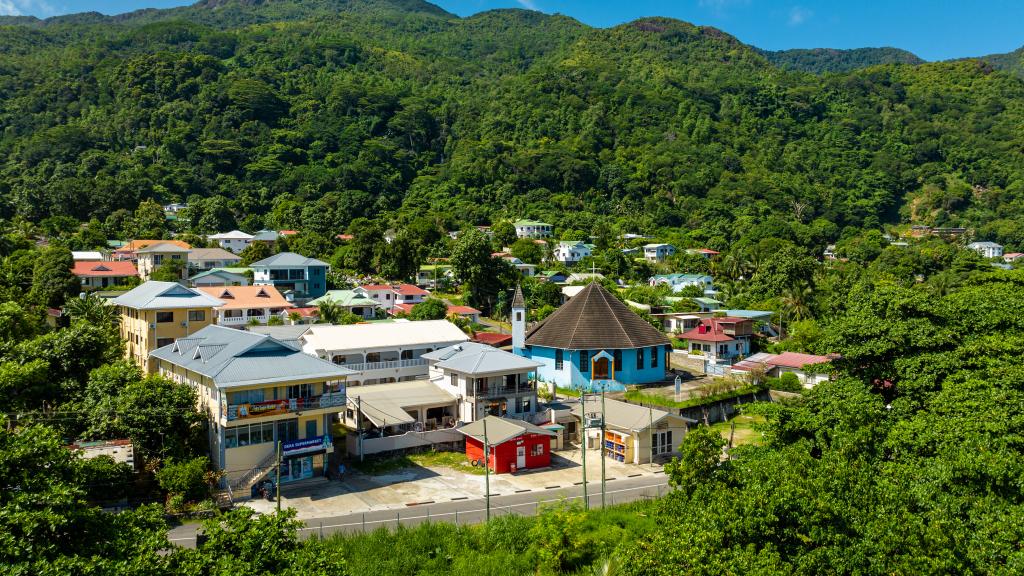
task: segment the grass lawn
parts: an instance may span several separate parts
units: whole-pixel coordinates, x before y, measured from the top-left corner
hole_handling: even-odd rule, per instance
[[[724,439],[729,440],[732,421],[736,424],[733,439],[733,446],[749,444],[757,445],[761,443],[763,439],[763,433],[757,428],[761,425],[765,423],[765,418],[760,415],[753,415],[741,414],[728,421],[717,423],[711,426],[712,429],[719,432]]]
[[[449,302],[453,305],[463,305],[464,301],[461,294],[453,293],[447,293],[434,291],[431,295],[432,297],[444,300]]]
[[[482,467],[473,467],[466,457],[464,452],[453,452],[445,451],[441,452],[431,451],[422,453],[384,458],[376,458],[368,459],[362,463],[352,462],[352,467],[368,475],[381,475],[406,468],[419,467],[446,467],[461,472],[478,475],[484,475],[485,471]]]
[[[639,404],[648,404],[656,406],[671,408],[688,408],[730,399],[752,393],[761,389],[760,385],[750,385],[721,393],[702,397],[693,397],[678,401],[674,400],[672,393],[664,394],[639,390],[632,390],[625,392],[624,397],[627,401]]]
[[[579,398],[580,394],[579,390],[570,388],[556,387],[556,394],[559,395],[568,397]]]

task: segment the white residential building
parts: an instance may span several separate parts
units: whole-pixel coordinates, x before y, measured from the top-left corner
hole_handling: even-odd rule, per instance
[[[675,248],[672,244],[656,243],[643,245],[644,257],[647,261],[654,262],[660,262],[675,254]]]
[[[220,247],[226,250],[229,250],[237,254],[246,248],[253,240],[254,236],[238,230],[233,230],[229,232],[214,234],[207,237],[208,240],[217,242]]]
[[[587,257],[591,256],[593,246],[580,241],[560,241],[554,251],[554,259],[565,264],[573,264]]]
[[[976,251],[984,258],[998,258],[1003,256],[1003,246],[989,241],[982,241],[978,242],[973,242],[967,245],[968,249]]]
[[[379,284],[367,284],[359,286],[353,290],[358,295],[362,295],[375,301],[389,313],[393,313],[396,306],[405,304],[414,305],[423,301],[430,296],[430,292],[411,284],[397,284],[393,285]]]
[[[518,238],[546,238],[551,236],[553,231],[553,225],[538,221],[524,219],[517,221],[513,224]]]
[[[370,324],[338,325],[313,325],[298,339],[304,352],[330,361],[360,373],[352,378],[352,384],[373,384],[412,380],[425,377],[428,373],[427,362],[423,355],[438,349],[468,341],[469,337],[456,326],[447,320],[432,320],[428,321],[400,321]]]
[[[466,342],[437,350],[423,356],[428,361],[429,379],[441,388],[459,400],[458,419],[464,422],[471,422],[489,415],[529,420],[537,411],[536,387],[529,377],[542,363],[483,344]]]
[[[217,268],[226,268],[236,266],[240,263],[241,259],[239,256],[222,248],[192,248],[189,254],[189,265],[193,273],[210,270]]]

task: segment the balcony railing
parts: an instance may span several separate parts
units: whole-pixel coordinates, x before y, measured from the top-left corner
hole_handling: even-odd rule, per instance
[[[341,406],[345,406],[346,396],[344,392],[336,392],[305,398],[298,398],[266,401],[257,403],[225,405],[224,413],[228,421],[251,418],[255,418],[273,415],[299,412],[311,410]]]
[[[483,388],[478,388],[475,392],[474,396],[479,397],[488,397],[503,396],[529,392],[535,390],[535,384],[524,383],[517,386],[495,386]]]
[[[351,363],[341,364],[345,368],[360,372],[364,372],[376,370],[404,368],[424,366],[428,363],[425,359],[421,359],[393,360],[377,362]]]

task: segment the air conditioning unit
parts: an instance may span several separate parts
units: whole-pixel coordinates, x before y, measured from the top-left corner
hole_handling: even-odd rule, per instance
[[[156,324],[154,323],[150,323],[149,325],[149,329],[152,330],[156,330]]]

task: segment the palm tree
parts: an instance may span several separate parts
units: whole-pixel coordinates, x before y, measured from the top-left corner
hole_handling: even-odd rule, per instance
[[[792,320],[802,320],[811,316],[811,310],[809,305],[809,301],[812,291],[810,287],[802,284],[797,284],[789,287],[782,295],[780,299],[784,315],[788,315]],[[782,322],[780,322],[780,329],[782,326]]]
[[[318,304],[318,308],[319,322],[331,324],[340,324],[344,313],[344,311],[335,301],[327,299]]]
[[[93,294],[84,294],[77,298],[70,299],[65,303],[64,311],[75,320],[84,320],[92,324],[111,326],[117,323],[118,317],[117,308],[104,299]]]

